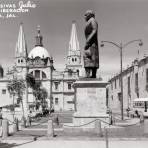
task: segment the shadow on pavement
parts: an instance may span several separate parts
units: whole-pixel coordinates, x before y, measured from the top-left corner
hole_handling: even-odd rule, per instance
[[[13,143],[9,144],[11,143],[6,143],[4,142],[0,143],[0,148],[13,148],[14,147],[23,145],[34,142],[36,140],[32,140],[32,141],[21,143],[22,144]]]

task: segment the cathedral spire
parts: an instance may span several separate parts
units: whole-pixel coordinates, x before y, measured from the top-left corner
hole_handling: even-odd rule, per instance
[[[72,21],[72,27],[70,40],[69,45],[69,51],[68,56],[70,56],[74,54],[76,54],[76,51],[81,51],[80,50],[79,43],[77,35],[76,25],[76,21]],[[77,53],[78,54],[80,52]]]
[[[70,37],[69,46],[67,60],[66,69],[71,70],[74,72],[78,73],[78,76],[81,72],[82,65],[81,62],[81,54],[80,50],[79,43],[77,35],[76,25],[76,21],[73,21],[72,24],[71,36]]]
[[[27,46],[25,38],[25,36],[23,28],[23,24],[21,21],[20,26],[18,38],[16,45],[15,57],[22,57],[20,56],[24,57],[27,57]]]
[[[40,26],[38,24],[37,29],[37,33],[38,33],[36,37],[35,36],[36,40],[36,45],[34,46],[41,46],[42,48],[43,44],[43,41],[42,43],[43,39],[43,38],[40,32]]]

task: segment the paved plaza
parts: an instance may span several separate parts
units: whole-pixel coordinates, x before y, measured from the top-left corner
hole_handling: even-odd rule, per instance
[[[31,148],[32,147],[36,148],[40,148],[42,146],[44,148],[77,148],[75,147],[82,148],[92,148],[90,147],[97,148],[106,148],[106,144],[105,141],[91,140],[87,140],[87,139],[85,140],[51,140],[34,141],[24,140],[18,140],[12,141],[14,140],[5,141],[5,143],[1,143],[0,146],[0,148]],[[109,148],[119,148],[120,145],[120,148],[129,148],[133,147],[138,148],[147,148],[148,144],[148,141],[146,140],[136,141],[138,140],[110,140],[109,143]]]
[[[38,148],[42,145],[44,148],[48,147],[55,148],[72,148],[76,147],[83,148],[91,148],[89,147],[98,148],[106,148],[106,143],[105,134],[103,130],[102,129],[103,135],[101,138],[98,134],[91,132],[79,132],[75,133],[69,132],[65,132],[62,125],[65,123],[71,123],[72,121],[72,113],[55,113],[57,114],[53,114],[53,116],[57,116],[58,114],[60,124],[58,126],[55,122],[54,125],[54,137],[48,139],[47,136],[47,123],[48,117],[41,118],[41,119],[35,122],[32,122],[32,126],[28,127],[29,128],[24,128],[14,134],[10,135],[7,139],[1,139],[0,148],[25,148],[34,147]],[[139,118],[128,118],[126,116],[124,121],[118,120],[113,124],[115,125],[110,125],[108,128],[108,132],[109,148],[116,148],[120,147],[121,148],[126,146],[126,148],[131,148],[131,146],[136,146],[136,148],[145,148],[148,144],[148,139],[147,141],[148,136],[147,131],[146,131],[144,126],[148,124],[148,119],[145,119],[145,125],[144,123],[140,123],[140,122]]]
[[[119,119],[112,125],[111,125],[107,128],[109,137],[116,138],[146,138],[148,137],[148,133],[147,126],[144,125],[148,125],[148,118],[147,120],[146,118],[144,123],[140,123],[140,119],[138,118],[128,118],[126,116],[124,121],[119,120]],[[58,126],[55,122],[54,125],[54,130],[55,138],[59,139],[63,138],[67,139],[76,137],[87,138],[100,138],[99,135],[93,132],[81,132],[83,131],[77,132],[69,132],[64,130],[63,125],[65,123],[70,123],[72,122],[72,118],[71,113],[55,113],[57,114],[53,114],[53,116],[57,116],[58,115],[59,120],[59,124]],[[41,139],[46,139],[47,131],[47,122],[48,118],[42,118],[42,119],[36,122],[33,122],[31,127],[25,128],[24,128],[18,132],[9,137],[11,139],[16,138],[27,137]],[[104,132],[104,128],[103,127],[102,132],[103,136],[105,136]]]

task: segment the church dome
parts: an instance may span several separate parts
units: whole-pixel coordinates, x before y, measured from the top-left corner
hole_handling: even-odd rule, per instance
[[[40,46],[37,46],[31,50],[28,56],[30,58],[34,58],[38,57],[42,58],[46,58],[50,57],[48,52],[45,48]]]
[[[33,57],[33,59],[37,57],[40,57],[42,59],[46,58],[50,58],[50,56],[48,52],[43,46],[43,37],[40,32],[40,26],[38,26],[37,29],[37,36],[34,38],[36,39],[36,43],[35,47],[31,50],[28,56],[28,57],[32,59]]]

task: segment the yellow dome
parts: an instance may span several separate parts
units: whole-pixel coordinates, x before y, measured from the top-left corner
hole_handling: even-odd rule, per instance
[[[40,57],[41,58],[45,58],[50,57],[48,52],[45,48],[40,46],[37,46],[31,50],[28,57],[31,58]]]

